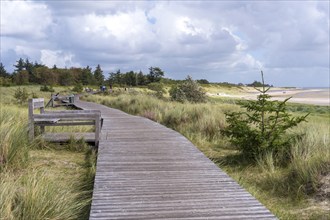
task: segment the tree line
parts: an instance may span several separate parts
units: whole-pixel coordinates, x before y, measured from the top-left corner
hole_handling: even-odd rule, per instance
[[[34,84],[56,86],[72,86],[77,85],[88,86],[95,86],[106,85],[111,87],[114,85],[123,87],[138,86],[146,86],[152,83],[162,82],[166,84],[177,84],[182,82],[182,80],[175,80],[164,77],[165,73],[158,67],[149,67],[149,73],[145,74],[141,71],[138,72],[130,71],[123,73],[119,70],[109,73],[109,77],[105,78],[104,73],[99,63],[93,71],[89,65],[84,68],[79,67],[63,68],[59,68],[55,65],[51,68],[37,62],[30,62],[28,58],[24,59],[20,58],[14,66],[15,68],[11,74],[5,69],[4,65],[0,62],[0,86],[23,85]],[[226,82],[218,83],[211,83],[205,79],[195,80],[200,84],[213,84],[226,87],[239,86],[245,86],[243,83],[235,84]],[[246,86],[259,87],[263,86],[261,82],[255,81],[250,84],[246,84]],[[265,85],[271,87],[273,85]]]
[[[149,74],[145,74],[141,71],[137,72],[131,71],[122,74],[120,70],[109,73],[109,77],[106,79],[100,65],[97,65],[94,71],[88,65],[84,68],[70,67],[72,68],[59,68],[55,65],[51,68],[37,62],[30,62],[29,59],[25,59],[20,58],[14,66],[15,68],[12,74],[7,72],[3,64],[0,62],[0,85],[4,86],[17,85],[37,84],[44,85],[49,85],[53,86],[57,85],[64,86],[70,86],[79,84],[84,85],[96,85],[94,86],[107,85],[134,86],[147,85],[150,83],[159,82],[164,76],[164,72],[158,67],[149,67]]]

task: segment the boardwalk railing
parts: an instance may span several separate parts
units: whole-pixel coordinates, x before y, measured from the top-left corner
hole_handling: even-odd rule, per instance
[[[60,96],[58,92],[57,94],[52,94],[50,99],[46,105],[46,107],[51,106],[51,107],[64,106],[70,106],[74,105],[74,101],[75,97],[74,95],[64,96]],[[56,104],[54,103],[57,102]]]
[[[29,137],[30,141],[34,139],[35,134],[34,129],[35,131],[35,126],[40,126],[41,133],[44,133],[45,130],[45,126],[74,126],[89,125],[93,125],[95,129],[94,134],[95,132],[95,146],[98,146],[100,134],[101,126],[101,112],[98,110],[77,110],[55,111],[45,111],[44,102],[43,98],[37,99],[29,99]],[[57,141],[56,135],[53,135],[52,138],[47,138],[51,141]],[[35,109],[39,109],[39,114],[34,113]]]

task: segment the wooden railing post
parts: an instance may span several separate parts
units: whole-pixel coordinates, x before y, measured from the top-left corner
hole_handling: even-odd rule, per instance
[[[99,143],[99,139],[101,127],[101,115],[98,113],[96,113],[95,120],[95,147],[97,147]]]
[[[34,138],[34,125],[33,114],[34,110],[33,103],[33,99],[29,99],[28,104],[28,131],[29,141],[32,141]]]
[[[43,114],[45,112],[45,108],[44,107],[40,107],[40,114]],[[40,132],[43,133],[45,132],[45,126],[40,126]]]

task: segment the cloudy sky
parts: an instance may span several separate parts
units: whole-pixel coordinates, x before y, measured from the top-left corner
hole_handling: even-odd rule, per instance
[[[88,65],[94,67],[99,63],[106,74],[119,68],[123,73],[130,70],[147,72],[149,66],[158,66],[165,71],[166,77],[177,79],[183,79],[189,74],[195,79],[205,78],[213,82],[249,83],[260,79],[260,69],[264,70],[266,82],[278,86],[321,87],[329,87],[329,1],[256,1],[108,1],[104,0],[92,1],[77,0],[67,1],[62,0],[42,1],[13,1],[1,0],[1,61],[7,70],[12,71],[13,65],[20,57],[39,62],[51,67],[55,64],[59,67],[84,67]]]

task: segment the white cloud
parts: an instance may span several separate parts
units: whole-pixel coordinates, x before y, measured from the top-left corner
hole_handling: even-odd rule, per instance
[[[1,36],[10,36],[20,38],[26,38],[41,39],[47,36],[46,32],[48,27],[52,24],[51,15],[49,10],[45,4],[37,2],[29,1],[1,1]]]
[[[94,66],[100,63],[105,71],[118,69],[127,70],[146,70],[150,66],[159,66],[168,72],[168,76],[184,79],[188,73],[196,78],[200,75],[213,81],[252,82],[258,74],[260,68],[266,69],[274,80],[281,70],[284,74],[298,74],[301,70],[301,75],[320,74],[314,80],[323,85],[327,81],[325,77],[329,71],[329,2],[313,1],[304,2],[244,1],[143,1],[38,1],[1,1],[1,55],[6,61],[25,55],[49,65],[68,66],[87,65]],[[301,78],[297,83],[306,84],[311,83]],[[275,82],[284,84],[286,79],[282,77]],[[14,51],[17,57],[12,59]]]
[[[42,49],[41,52],[41,56],[40,61],[44,64],[50,67],[51,67],[54,65],[61,68],[70,67],[77,67],[81,66],[80,64],[74,61],[74,55],[70,53],[66,53],[60,50],[56,51],[49,50],[45,49]]]

